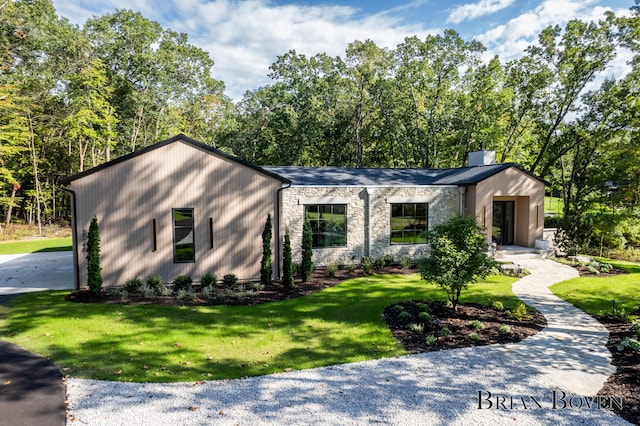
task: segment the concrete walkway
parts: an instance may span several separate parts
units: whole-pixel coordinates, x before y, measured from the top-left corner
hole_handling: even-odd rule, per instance
[[[615,371],[609,363],[609,353],[605,346],[607,331],[590,317],[552,295],[547,286],[577,275],[573,269],[547,260],[516,258],[532,274],[514,284],[514,292],[546,315],[550,327],[518,344],[489,346],[437,352],[334,366],[238,380],[171,384],[121,383],[76,379],[69,379],[67,389],[72,424],[111,425],[144,424],[155,425],[188,424],[268,424],[343,425],[347,424],[448,425],[575,425],[624,425],[629,424],[605,408],[615,402],[615,395],[596,401],[585,397],[595,395],[608,375]]]
[[[72,289],[74,285],[72,251],[52,252],[22,254],[0,255],[0,297],[36,291]]]

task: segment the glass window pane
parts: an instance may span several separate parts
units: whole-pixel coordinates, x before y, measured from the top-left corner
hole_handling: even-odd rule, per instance
[[[191,262],[195,261],[194,223],[193,220],[193,209],[174,209],[172,213],[173,218],[174,236],[174,262]]]
[[[327,247],[346,246],[346,205],[308,205],[304,207],[310,220],[313,236],[313,248]]]

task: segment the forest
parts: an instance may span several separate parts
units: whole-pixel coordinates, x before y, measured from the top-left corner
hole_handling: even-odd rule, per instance
[[[22,222],[37,226],[70,221],[69,197],[59,179],[181,133],[259,165],[437,168],[464,166],[468,152],[480,149],[495,150],[497,162],[513,162],[548,181],[547,195],[562,198],[562,212],[546,222],[563,230],[565,246],[585,250],[638,249],[640,245],[640,13],[639,0],[624,17],[608,12],[596,22],[570,21],[564,26],[547,26],[517,60],[485,59],[485,47],[476,40],[464,40],[453,29],[424,38],[408,37],[394,48],[380,47],[370,40],[351,42],[341,56],[332,57],[320,52],[311,57],[292,50],[278,56],[270,68],[271,84],[248,91],[236,103],[225,94],[224,82],[212,78],[214,62],[207,52],[189,43],[188,35],[175,32],[128,9],[90,18],[81,28],[58,16],[50,0],[9,0],[0,7],[0,227]],[[619,76],[610,71],[614,60],[625,59],[629,71]]]

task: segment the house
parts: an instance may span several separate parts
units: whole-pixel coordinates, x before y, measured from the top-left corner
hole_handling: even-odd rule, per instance
[[[274,274],[278,276],[284,230],[289,229],[294,254],[299,255],[304,217],[309,217],[313,229],[314,261],[319,267],[333,262],[358,263],[365,254],[375,260],[388,254],[397,259],[405,255],[413,257],[426,254],[427,248],[422,232],[458,213],[473,215],[487,231],[487,241],[502,245],[533,247],[543,234],[544,181],[512,164],[494,164],[491,152],[471,153],[469,167],[446,169],[392,169],[319,167],[258,167],[181,134],[65,179],[72,197],[72,223],[76,288],[86,288],[86,259],[83,251],[91,218],[96,215],[100,228],[103,286],[118,286],[132,278],[160,274],[167,283],[180,274],[189,274],[196,280],[207,272],[236,274],[240,279],[258,279],[262,252],[261,234],[268,214],[272,215],[274,227]]]

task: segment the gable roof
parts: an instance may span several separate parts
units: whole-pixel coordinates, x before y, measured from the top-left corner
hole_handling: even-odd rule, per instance
[[[456,168],[438,169],[411,169],[369,168],[312,167],[263,167],[267,170],[288,179],[295,185],[300,186],[406,186],[453,185],[457,186],[466,185],[473,185],[511,167],[515,167],[527,175],[541,181],[546,184],[544,180],[526,171],[512,163],[502,163],[489,165]]]
[[[285,183],[291,183],[288,179],[246,161],[188,137],[182,134],[178,135],[160,142],[150,145],[144,148],[89,169],[71,176],[61,179],[61,184],[68,184],[76,180],[95,173],[112,166],[126,161],[154,150],[176,142],[181,141],[196,148],[215,155],[225,158]]]

